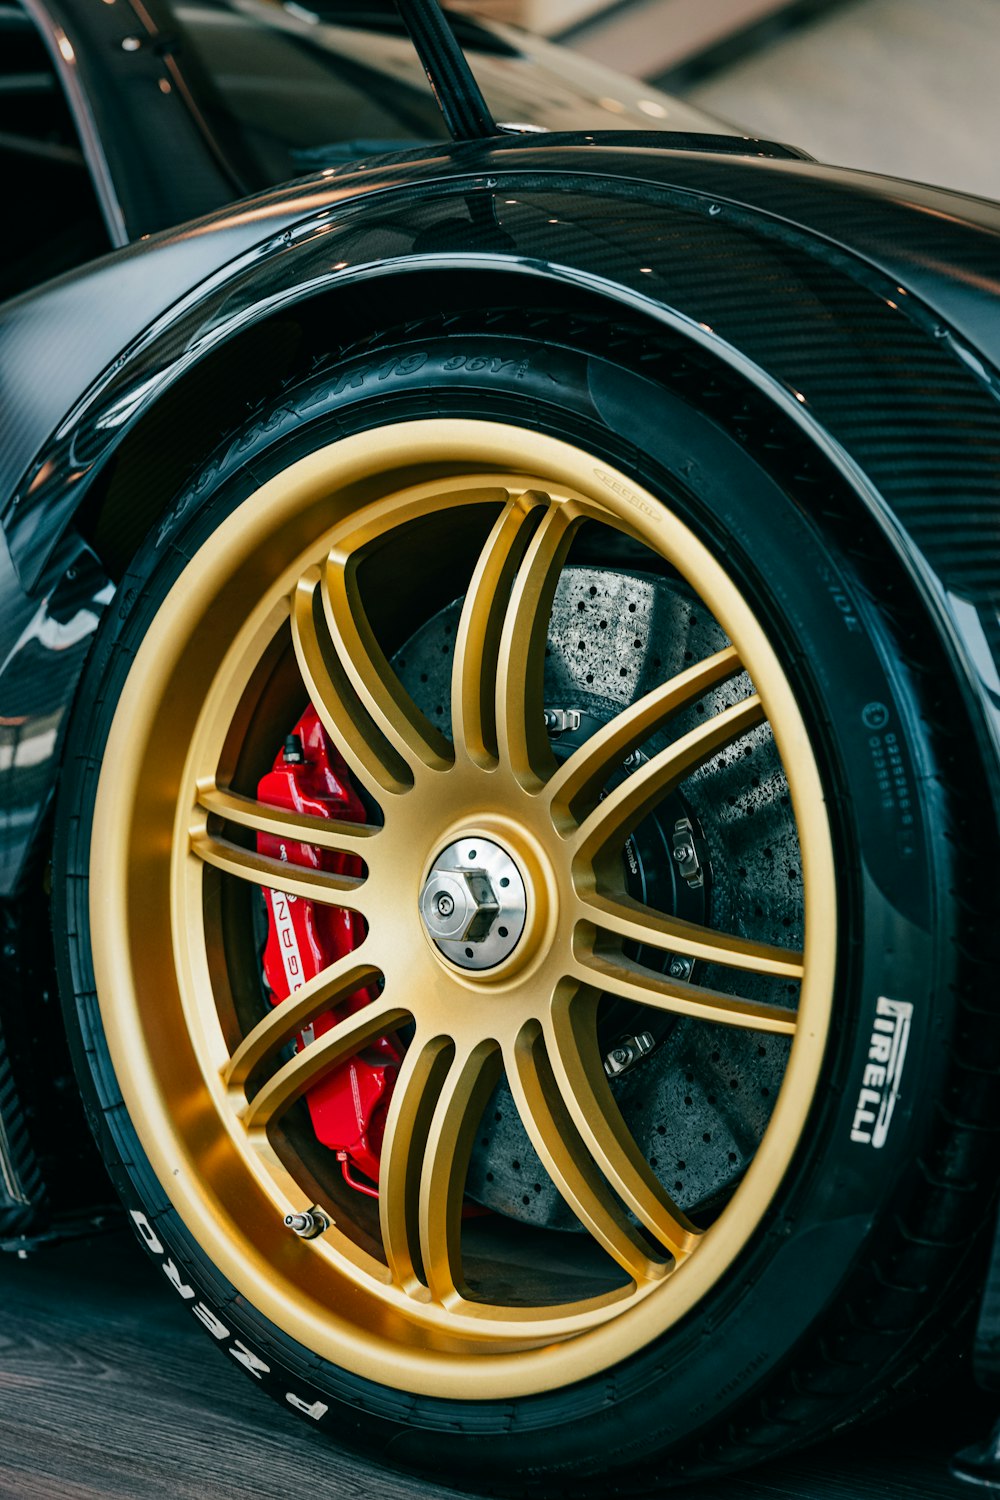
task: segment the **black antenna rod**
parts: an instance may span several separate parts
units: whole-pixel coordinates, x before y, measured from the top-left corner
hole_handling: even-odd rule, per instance
[[[483,139],[499,134],[493,117],[466,58],[437,0],[396,0],[397,8],[410,35],[450,134],[455,141]]]

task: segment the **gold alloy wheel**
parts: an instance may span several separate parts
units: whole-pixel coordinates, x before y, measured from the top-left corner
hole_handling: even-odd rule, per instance
[[[90,913],[98,998],[120,1089],[156,1176],[192,1236],[240,1293],[284,1332],[335,1364],[398,1389],[452,1398],[505,1398],[555,1388],[613,1365],[655,1339],[720,1279],[759,1224],[799,1143],[817,1083],[833,1000],[836,895],[830,836],[820,779],[795,697],[758,620],[727,572],[665,504],[574,445],[500,423],[440,419],[409,422],[340,440],[293,464],[247,499],[202,545],[160,607],[131,667],[108,741],[94,816]],[[766,720],[788,781],[801,850],[806,939],[801,954],[730,935],[643,907],[624,892],[621,849],[638,822],[684,779]],[[748,1171],[711,1225],[692,1223],[668,1195],[628,1131],[605,1075],[596,1026],[601,994],[699,1022],[791,1039],[782,1089]],[[541,676],[550,608],[574,536],[591,521],[629,536],[679,572],[733,642],[645,694],[558,763],[545,733]],[[538,1157],[583,1226],[602,1274],[580,1280],[527,1276],[528,1291],[483,1296],[463,1275],[463,1241],[479,1231],[462,1213],[466,1171],[485,1102],[503,1072]],[[402,689],[363,598],[370,566],[390,580],[422,566],[419,527],[427,523],[438,555],[457,536],[471,563],[453,576],[452,598],[465,594],[455,648],[449,741]],[[407,1040],[383,1144],[377,1210],[328,1192],[319,1149],[304,1147],[295,1104],[334,1065],[394,1029]],[[261,886],[360,912],[368,932],[360,946],[271,1010],[264,1005],[247,911]],[[255,800],[256,781],[272,751],[307,698],[383,821],[345,825],[281,810]],[[435,929],[434,908],[452,851],[484,840],[524,883],[517,941],[486,967],[468,967]],[[748,683],[753,688],[652,754],[607,791],[610,772],[719,684]],[[257,832],[358,856],[363,874],[337,876],[257,854]],[[626,943],[727,966],[733,993],[671,978],[626,956]],[[290,1057],[287,1046],[304,1027],[365,984],[373,1000]],[[740,999],[739,974],[768,975],[798,986],[797,1005]],[[283,1218],[319,1203],[331,1222],[320,1238],[297,1240]]]

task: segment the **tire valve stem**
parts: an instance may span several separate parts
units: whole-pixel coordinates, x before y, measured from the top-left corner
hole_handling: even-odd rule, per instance
[[[647,1055],[654,1048],[654,1036],[647,1031],[634,1036],[623,1038],[607,1055],[604,1060],[604,1068],[608,1077],[619,1076],[641,1058]]]
[[[308,1211],[287,1213],[284,1217],[284,1224],[302,1239],[312,1239],[322,1235],[329,1226],[329,1221],[319,1208],[314,1207]]]

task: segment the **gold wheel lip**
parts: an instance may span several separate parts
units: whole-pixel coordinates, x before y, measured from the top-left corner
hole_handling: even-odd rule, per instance
[[[369,434],[345,438],[299,461],[244,502],[187,566],[183,591],[172,589],[143,642],[116,712],[106,757],[95,809],[91,901],[95,978],[116,1073],[132,1120],[156,1175],[187,1228],[237,1289],[292,1337],[355,1373],[418,1394],[478,1400],[539,1392],[592,1375],[648,1343],[697,1303],[749,1240],[777,1189],[797,1144],[818,1080],[832,1004],[835,955],[836,880],[821,781],[791,688],[750,608],[715,559],[663,503],[605,463],[560,440],[501,423],[431,419]],[[394,462],[407,470],[441,461],[442,452],[477,475],[492,466],[505,473],[511,451],[539,473],[602,506],[676,565],[679,561],[741,652],[767,711],[786,772],[800,835],[807,909],[805,961],[798,1030],[770,1127],[732,1203],[692,1256],[664,1279],[641,1289],[618,1314],[565,1340],[510,1353],[490,1351],[488,1336],[458,1353],[401,1343],[274,1285],[274,1264],[236,1223],[226,1220],[204,1184],[176,1117],[176,1101],[165,1098],[142,1023],[125,941],[133,869],[129,860],[131,810],[137,801],[144,755],[135,751],[135,725],[152,725],[159,685],[178,663],[185,638],[218,595],[220,560],[247,554],[285,517],[299,516],[334,474],[349,488]],[[178,932],[186,859],[175,859],[169,883]],[[200,1016],[192,1015],[195,1047],[206,1057],[219,1054],[219,1038],[205,1035]],[[188,808],[180,801],[174,825],[175,849],[187,840]],[[338,1269],[357,1290],[372,1267],[346,1264]],[[268,1178],[277,1220],[290,1200]],[[315,1252],[320,1242],[295,1246],[295,1258]],[[302,566],[300,554],[275,583]],[[245,627],[225,656],[238,651]],[[539,1335],[554,1319],[537,1320]],[[190,955],[177,954],[182,974]]]

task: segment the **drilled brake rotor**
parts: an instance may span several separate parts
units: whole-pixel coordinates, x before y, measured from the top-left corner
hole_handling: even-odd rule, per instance
[[[630,895],[656,908],[766,943],[798,948],[804,939],[800,851],[786,781],[766,723],[708,762],[639,829],[626,852],[625,882]],[[787,1062],[789,1042],[778,1036],[675,1019],[658,1027],[653,1050],[610,1082],[629,1130],[675,1203],[689,1213],[722,1202],[743,1174],[764,1132]],[[674,579],[618,569],[567,567],[562,574],[552,609],[546,656],[545,699],[556,754],[568,753],[598,728],[662,681],[727,644],[723,630],[683,585]],[[498,1213],[539,1226],[579,1231],[580,1225],[555,1189],[529,1140],[503,1080],[486,1107],[468,1175],[467,1195]],[[463,602],[460,598],[423,624],[392,661],[403,684],[434,725],[450,735],[450,687],[455,635]],[[600,1017],[602,1041],[609,1047],[624,1034],[648,1031],[650,1011],[605,999]],[[747,680],[736,679],[709,693],[670,725],[672,739],[743,695]],[[674,824],[686,816],[698,834],[702,884],[685,880],[672,853]],[[766,976],[740,974],[739,989],[748,999],[780,1002],[796,989]],[[693,976],[701,984],[732,989],[733,974],[720,966],[699,965]],[[667,741],[659,736],[642,748],[651,755]],[[657,964],[669,967],[671,956],[656,955]]]

